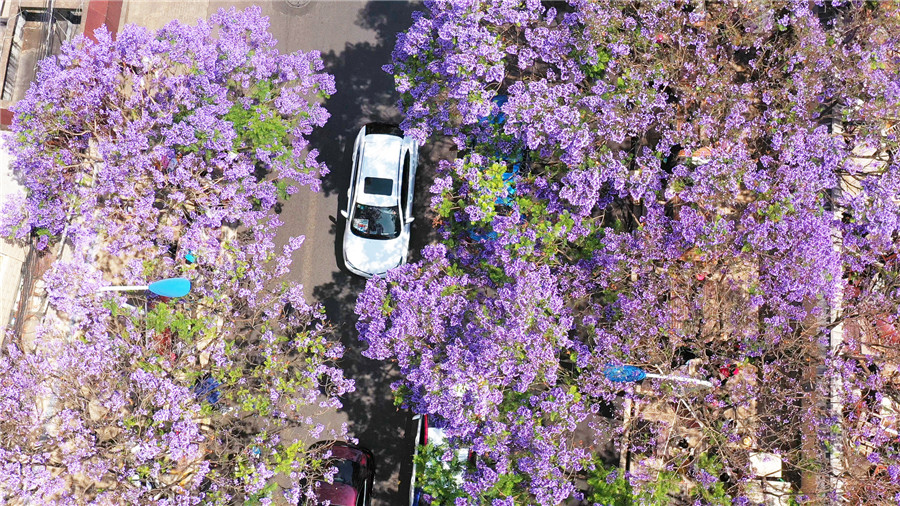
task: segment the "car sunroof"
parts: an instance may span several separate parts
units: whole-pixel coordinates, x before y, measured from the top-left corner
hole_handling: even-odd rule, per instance
[[[369,194],[389,196],[392,194],[393,182],[392,180],[383,178],[367,177],[364,180],[364,192]]]

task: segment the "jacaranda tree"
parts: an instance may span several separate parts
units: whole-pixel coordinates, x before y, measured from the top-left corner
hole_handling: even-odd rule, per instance
[[[896,156],[898,14],[892,4],[826,1],[743,5],[726,2],[497,1],[431,1],[398,38],[391,66],[406,117],[403,129],[423,142],[441,134],[455,139],[458,158],[440,162],[431,200],[443,244],[426,249],[422,260],[369,282],[357,305],[360,332],[372,358],[397,361],[403,377],[393,385],[403,405],[446,422],[453,447],[471,447],[479,457],[467,469],[456,504],[557,504],[578,495],[575,476],[594,470],[597,444],[611,440],[634,461],[623,478],[648,498],[663,474],[676,484],[668,493],[706,503],[748,503],[762,498],[753,462],[765,453],[777,460],[796,500],[856,493],[862,501],[895,500],[900,490],[900,454],[896,426],[896,333],[900,172]],[[609,381],[603,372],[617,364],[635,364],[655,373],[688,375],[713,382],[713,389],[646,379],[639,390]],[[627,423],[606,423],[595,414],[608,411],[620,395],[628,398]]]
[[[281,281],[303,237],[276,249],[276,205],[303,184],[316,190],[326,170],[305,137],[329,117],[317,100],[336,91],[316,52],[280,54],[258,7],[241,11],[223,10],[194,26],[173,22],[156,32],[128,25],[114,38],[102,28],[93,40],[81,36],[62,48],[62,55],[42,61],[36,81],[15,110],[13,133],[14,172],[27,190],[22,200],[8,205],[2,215],[3,233],[14,238],[40,237],[39,247],[64,252],[44,277],[50,310],[33,338],[11,335],[0,359],[0,502],[87,504],[226,504],[269,500],[282,492],[293,504],[311,492],[313,482],[335,471],[307,443],[323,437],[346,438],[346,430],[327,435],[313,417],[321,410],[340,406],[339,396],[354,389],[336,365],[343,348],[331,339],[323,308],[306,303],[300,285]],[[168,299],[99,291],[103,285],[142,285],[168,276],[191,279],[191,292],[184,298]]]

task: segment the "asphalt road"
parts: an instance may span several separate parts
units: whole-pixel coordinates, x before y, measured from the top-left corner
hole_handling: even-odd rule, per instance
[[[312,2],[303,8],[292,8],[285,1],[263,4],[263,12],[269,16],[281,51],[320,50],[328,72],[335,76],[337,93],[323,104],[332,115],[327,125],[311,135],[311,143],[331,170],[318,194],[304,190],[290,199],[280,212],[285,225],[279,238],[283,243],[290,236],[305,235],[304,245],[295,255],[291,276],[302,284],[309,302],[321,302],[346,349],[342,364],[346,375],[356,380],[357,390],[345,397],[343,409],[325,416],[323,422],[333,427],[347,422],[351,434],[376,454],[378,462],[373,505],[403,506],[407,502],[414,433],[409,413],[394,408],[390,384],[399,377],[393,366],[365,358],[360,354],[365,345],[358,340],[354,307],[357,295],[365,287],[365,281],[347,272],[343,266],[341,248],[344,223],[339,211],[346,206],[346,192],[349,182],[352,144],[359,128],[368,121],[400,121],[395,105],[399,96],[394,90],[392,77],[380,68],[389,62],[397,33],[408,27],[417,4],[395,1],[367,2]],[[418,250],[429,239],[430,223],[425,211],[429,196],[428,191],[438,150],[431,146],[421,148],[416,193],[416,221],[413,225],[411,258],[416,258]]]

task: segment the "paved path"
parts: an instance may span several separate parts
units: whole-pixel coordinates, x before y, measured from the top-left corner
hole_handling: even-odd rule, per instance
[[[357,381],[357,391],[346,397],[343,410],[327,418],[333,424],[348,422],[351,433],[374,452],[379,462],[373,505],[401,506],[408,494],[412,440],[408,414],[394,409],[389,384],[396,379],[396,373],[382,363],[361,356],[363,345],[358,341],[353,310],[356,298],[365,282],[343,270],[340,248],[344,223],[339,211],[346,203],[352,144],[359,126],[371,120],[394,121],[399,119],[394,105],[398,97],[394,92],[392,78],[381,70],[381,66],[389,62],[395,34],[408,25],[413,7],[403,2],[374,2],[365,4],[354,2],[319,3],[313,2],[298,19],[286,17],[278,22],[273,19],[273,34],[291,50],[321,49],[327,70],[335,76],[337,93],[324,104],[332,115],[326,126],[312,135],[311,143],[320,150],[320,157],[331,169],[319,194],[304,191],[292,198],[282,209],[285,235],[306,235],[306,241],[294,260],[293,275],[303,284],[308,298],[323,303],[347,350],[342,364],[346,374]]]

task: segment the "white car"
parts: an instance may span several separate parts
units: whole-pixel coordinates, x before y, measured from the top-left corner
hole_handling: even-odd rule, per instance
[[[363,127],[357,136],[353,150],[351,179],[348,191],[348,206],[340,213],[347,219],[343,242],[343,254],[345,265],[352,273],[368,278],[382,275],[389,270],[406,262],[409,244],[414,184],[418,158],[418,145],[414,139],[404,136],[398,126],[372,123]]]

